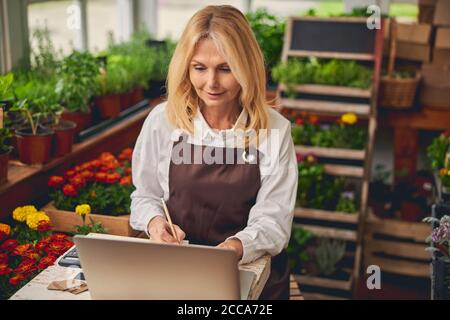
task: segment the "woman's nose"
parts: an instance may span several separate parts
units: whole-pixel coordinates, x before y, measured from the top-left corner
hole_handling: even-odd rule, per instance
[[[214,71],[210,71],[208,75],[207,82],[207,86],[210,88],[214,88],[218,87],[219,82],[218,81],[217,73]]]

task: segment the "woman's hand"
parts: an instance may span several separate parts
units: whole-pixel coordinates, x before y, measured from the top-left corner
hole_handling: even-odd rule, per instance
[[[171,233],[170,226],[168,222],[161,216],[157,216],[150,220],[148,227],[148,232],[150,236],[152,241],[163,243],[181,243],[181,241],[185,239],[186,233],[177,225],[173,225],[176,233],[180,242],[178,242],[176,238]]]
[[[243,255],[243,247],[242,242],[238,239],[234,238],[236,239],[230,239],[225,241],[221,243],[216,247],[218,247],[230,249],[234,249],[238,256],[238,260],[242,260],[241,259]]]

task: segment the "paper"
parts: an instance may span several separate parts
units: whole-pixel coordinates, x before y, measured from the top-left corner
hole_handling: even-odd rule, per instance
[[[48,285],[47,289],[50,290],[66,291],[71,293],[74,294],[78,294],[87,290],[88,290],[88,288],[86,282],[81,280],[71,279],[72,280],[67,280],[53,281]]]

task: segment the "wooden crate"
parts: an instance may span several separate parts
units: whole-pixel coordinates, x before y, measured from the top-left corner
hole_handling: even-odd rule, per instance
[[[53,230],[57,231],[75,233],[75,225],[82,225],[82,218],[74,212],[61,210],[57,209],[52,202],[51,202],[41,209],[43,211],[50,217]],[[133,230],[130,226],[129,221],[130,215],[116,216],[112,216],[97,214],[91,214],[88,216],[96,222],[101,222],[104,228],[107,229],[107,233],[110,234],[124,236],[136,236],[141,232]],[[85,222],[88,223],[89,219]]]
[[[290,275],[290,295],[289,300],[304,300],[304,298],[299,288],[299,286],[293,275]]]
[[[431,225],[421,222],[412,222],[400,221],[389,219],[380,219],[369,213],[365,223],[364,231],[364,260],[366,269],[370,265],[378,265],[382,271],[409,276],[430,278],[430,268],[431,254],[424,249],[428,246],[425,241],[431,232]]]

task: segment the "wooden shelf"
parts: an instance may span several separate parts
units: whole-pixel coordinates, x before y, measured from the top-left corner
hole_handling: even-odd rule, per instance
[[[348,280],[338,280],[315,276],[301,275],[294,274],[294,277],[300,285],[315,286],[333,289],[343,290],[346,291],[350,291],[352,287],[352,278],[351,273]]]
[[[364,171],[363,167],[351,166],[341,165],[325,164],[325,172],[328,174],[338,176],[345,176],[349,177],[362,178],[364,173]]]
[[[281,98],[280,101],[282,106],[299,110],[318,113],[323,113],[327,114],[340,115],[346,113],[354,113],[361,117],[368,117],[370,114],[370,105],[366,104],[343,103],[339,102],[319,101],[315,100],[301,99],[297,99]]]
[[[337,148],[328,148],[312,146],[294,145],[296,153],[307,154],[311,153],[318,157],[331,158],[345,159],[356,160],[364,160],[366,155],[366,151],[364,150],[343,149]]]
[[[375,60],[374,55],[372,54],[345,53],[337,52],[312,51],[292,50],[287,51],[287,55],[291,57],[312,57],[328,59],[341,59],[352,60],[367,61],[371,61]]]
[[[296,92],[301,93],[324,95],[326,95],[351,97],[370,98],[372,93],[372,88],[366,89],[362,89],[349,87],[339,86],[322,85],[314,84],[303,84],[294,86]],[[279,84],[279,89],[285,91],[287,87],[283,84]]]
[[[341,297],[323,294],[318,293],[314,293],[310,292],[312,293],[305,293],[303,294],[304,300],[349,300],[349,299]]]
[[[299,227],[309,231],[315,235],[321,237],[331,238],[338,239],[355,242],[357,239],[357,231],[342,229],[334,228],[317,226],[301,224],[294,224],[294,227]]]
[[[303,218],[320,220],[329,221],[336,221],[341,222],[352,223],[356,224],[359,219],[359,213],[349,213],[329,211],[321,210],[318,209],[300,208],[299,207],[294,209],[294,216],[298,218]]]

